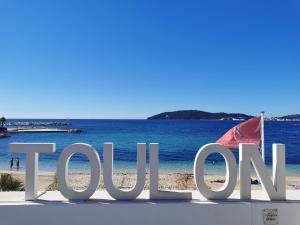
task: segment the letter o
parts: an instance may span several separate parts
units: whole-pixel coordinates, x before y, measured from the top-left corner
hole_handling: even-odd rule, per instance
[[[212,200],[225,199],[229,197],[233,191],[236,185],[237,177],[237,166],[235,158],[232,152],[228,149],[221,145],[217,144],[207,144],[202,147],[198,152],[195,159],[194,166],[194,172],[195,182],[200,193],[207,199]],[[204,176],[204,171],[205,161],[208,156],[214,153],[220,153],[224,157],[226,165],[226,178],[225,183],[222,188],[215,191],[209,189],[205,183]]]
[[[100,163],[100,159],[98,154],[95,149],[91,146],[87,144],[81,143],[77,143],[69,146],[62,152],[59,158],[57,170],[58,188],[62,195],[66,198],[70,200],[85,200],[90,198],[97,189],[99,184],[100,178],[100,169],[101,171]],[[68,177],[68,171],[70,158],[76,153],[80,153],[86,155],[90,162],[91,168],[91,172],[90,183],[87,189],[83,191],[76,191],[70,186]]]

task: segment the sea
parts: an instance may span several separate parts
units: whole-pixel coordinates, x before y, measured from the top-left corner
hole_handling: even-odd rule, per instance
[[[42,172],[55,172],[58,159],[62,151],[68,146],[74,143],[87,143],[93,146],[99,154],[103,163],[103,144],[106,142],[113,142],[114,146],[114,172],[136,172],[136,147],[137,143],[147,143],[147,167],[149,170],[149,143],[159,143],[159,170],[163,172],[172,173],[192,173],[194,160],[197,152],[204,144],[216,142],[226,131],[239,123],[239,121],[172,120],[124,120],[76,119],[67,120],[31,119],[18,119],[7,121],[58,122],[66,122],[71,124],[69,125],[55,128],[70,129],[81,129],[82,133],[19,133],[13,134],[9,137],[0,139],[0,170],[9,170],[9,162],[12,157],[20,159],[20,169],[22,172],[25,168],[25,154],[15,153],[8,152],[8,144],[14,142],[43,143],[56,143],[56,152],[47,154],[43,153],[39,154],[39,170]],[[266,163],[270,171],[272,164],[272,143],[282,143],[286,145],[286,166],[288,174],[300,176],[300,121],[265,121],[265,141]],[[225,162],[221,155],[217,154],[213,154],[208,157],[205,168],[207,174],[225,174]],[[70,172],[77,172],[88,173],[90,170],[89,162],[85,155],[75,154],[70,161]],[[237,161],[238,161],[238,149],[232,149]],[[14,166],[13,170],[17,170]]]

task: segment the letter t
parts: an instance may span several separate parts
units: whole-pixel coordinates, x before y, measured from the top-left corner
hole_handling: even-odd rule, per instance
[[[38,161],[38,153],[50,153],[55,152],[55,143],[13,143],[9,144],[9,150],[10,152],[21,153],[26,153],[26,165],[25,186],[25,200],[32,200],[36,199],[37,195],[37,183]]]

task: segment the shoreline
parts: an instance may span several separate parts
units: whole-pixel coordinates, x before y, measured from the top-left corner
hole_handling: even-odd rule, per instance
[[[159,174],[159,189],[178,190],[196,190],[197,188],[194,181],[194,175],[190,173],[165,173],[163,172]],[[83,190],[87,188],[89,181],[90,177],[90,173],[73,172],[69,172],[69,181],[72,187],[76,190]],[[135,184],[136,178],[136,173],[118,173],[114,173],[114,184],[118,187],[124,189],[128,189],[132,188]],[[52,190],[56,190],[55,173],[53,172],[39,172],[38,177],[38,191],[44,191],[48,189],[51,184]],[[205,180],[208,187],[215,190],[220,188],[224,185],[225,175],[205,175]],[[286,176],[286,184],[287,190],[294,190],[293,185],[300,185],[300,176]],[[20,180],[24,183],[25,177],[25,171],[20,171],[0,170],[0,173],[7,173]],[[145,190],[149,190],[149,173],[146,173],[146,179]],[[100,190],[104,189],[103,178],[101,173],[100,179],[100,183],[98,189]],[[261,184],[251,185],[252,190],[261,190]],[[239,189],[239,182],[238,180],[235,189]],[[252,176],[252,179],[257,179],[257,176]]]
[[[159,167],[159,173],[164,174],[193,174],[193,163],[183,164],[184,163],[174,161],[172,164],[168,163],[162,163]],[[211,176],[225,176],[226,171],[225,162],[218,162],[213,165],[209,163],[206,163],[205,174]],[[124,164],[120,164],[120,161],[114,161],[114,173],[123,173],[136,174],[136,163],[128,162]],[[73,164],[71,161],[69,169],[69,173],[88,174],[90,173],[89,163],[82,162],[84,163]],[[57,162],[55,160],[55,163],[45,166],[40,161],[39,166],[39,174],[46,175],[54,175],[56,172],[56,166]],[[300,165],[296,164],[286,164],[286,169],[285,167],[287,177],[295,177],[299,176],[300,172]],[[4,171],[8,173],[25,173],[25,167],[21,165],[20,169],[13,168],[9,169],[7,165],[2,165],[0,162],[0,172]],[[272,165],[267,163],[267,169],[270,175],[272,175]],[[149,163],[147,163],[146,168],[147,173],[149,173]],[[252,173],[255,171],[252,167]]]

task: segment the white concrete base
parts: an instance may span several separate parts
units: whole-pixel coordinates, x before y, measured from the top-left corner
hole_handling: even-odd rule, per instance
[[[142,193],[141,198],[135,201],[114,201],[103,191],[94,193],[92,200],[71,202],[67,201],[61,196],[59,192],[49,192],[42,196],[38,201],[30,202],[23,201],[25,193],[19,192],[0,193],[0,225],[106,225],[179,225],[263,225],[263,209],[278,209],[278,216],[279,224],[286,225],[300,225],[300,191],[288,191],[289,201],[277,202],[271,202],[263,200],[265,194],[261,191],[254,192],[253,196],[256,200],[246,202],[242,202],[236,199],[237,192],[234,193],[230,200],[215,202],[199,200],[197,192],[193,192],[193,196],[196,200],[188,201],[152,201],[145,199],[148,195],[146,191]]]

